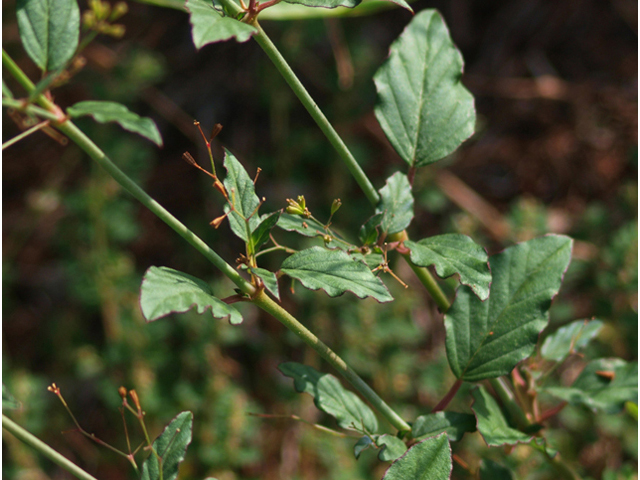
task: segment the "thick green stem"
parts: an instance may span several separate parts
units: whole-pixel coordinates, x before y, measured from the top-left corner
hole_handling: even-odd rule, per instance
[[[450,308],[451,304],[432,275],[426,268],[415,265],[411,260],[409,253],[401,254],[423,285],[432,297],[436,303],[441,312],[445,313]]]
[[[97,146],[78,128],[69,119],[61,123],[52,122],[52,125],[74,142],[94,160],[99,164],[125,189],[201,253],[244,292],[250,295],[255,293],[255,287],[245,279],[202,240],[150,196],[111,161],[101,149]],[[3,49],[3,64],[25,89],[29,94],[35,89],[34,85]],[[40,94],[35,100],[43,107],[53,113],[59,112],[59,108]]]
[[[253,298],[252,302],[257,306],[273,316],[299,337],[350,382],[362,396],[398,430],[407,432],[411,431],[411,427],[383,400],[332,350],[296,319],[262,291]]]
[[[8,432],[31,447],[50,460],[81,480],[98,480],[86,472],[55,450],[20,426],[3,414],[2,417],[2,427]]]
[[[379,203],[380,198],[378,193],[341,138],[319,108],[286,61],[258,23],[254,21],[254,25],[259,31],[253,37],[262,48],[317,124],[344,162],[354,178],[365,194],[371,204],[375,206]],[[234,2],[222,0],[226,5]]]

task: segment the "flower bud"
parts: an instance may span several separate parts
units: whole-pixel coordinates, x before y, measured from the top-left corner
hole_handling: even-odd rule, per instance
[[[342,203],[340,199],[338,198],[333,201],[331,208],[331,216],[333,216],[338,210],[341,207]]]

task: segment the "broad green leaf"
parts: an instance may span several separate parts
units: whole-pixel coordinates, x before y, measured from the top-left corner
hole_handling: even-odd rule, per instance
[[[249,242],[250,236],[259,225],[260,220],[256,210],[260,206],[260,201],[256,194],[253,181],[249,176],[244,168],[241,164],[229,150],[225,149],[224,165],[227,170],[227,175],[224,181],[224,185],[235,210],[229,213],[228,217],[231,229],[237,236],[246,242]],[[231,209],[227,203],[224,210],[228,212]]]
[[[358,440],[354,446],[354,455],[356,459],[358,459],[361,453],[365,450],[369,448],[373,445],[373,442],[370,436],[363,436]]]
[[[276,225],[283,230],[296,232],[304,236],[310,237],[321,236],[325,234],[325,226],[313,219],[306,219],[298,215],[294,215],[283,212],[280,216]]]
[[[192,38],[197,50],[210,43],[227,40],[235,37],[238,42],[243,42],[247,40],[254,34],[258,32],[257,28],[230,17],[221,15],[214,7],[213,2],[205,0],[187,0],[186,7],[190,15],[190,22],[192,26]]]
[[[372,410],[354,393],[343,388],[338,379],[332,375],[319,372],[311,367],[293,362],[287,362],[278,366],[279,370],[286,376],[293,378],[296,391],[310,394],[314,399],[315,405],[321,410],[335,418],[341,428],[372,434],[377,431],[378,425],[376,417]]]
[[[410,256],[413,263],[424,268],[433,264],[439,277],[445,278],[455,274],[459,274],[461,283],[470,287],[480,299],[484,301],[488,298],[491,281],[491,273],[489,269],[487,252],[484,248],[477,244],[469,236],[458,234],[444,234],[423,239],[417,242],[405,241],[404,245],[411,250]]]
[[[124,129],[138,134],[153,142],[158,146],[162,146],[162,139],[155,123],[152,119],[140,116],[135,113],[130,111],[123,105],[115,102],[105,101],[84,101],[75,104],[67,109],[67,113],[73,118],[89,115],[93,117],[98,123],[116,122]]]
[[[2,383],[2,410],[6,409],[11,410],[19,409],[21,407],[21,403],[11,394],[6,386]]]
[[[480,480],[513,480],[513,476],[511,472],[508,468],[493,461],[488,459],[483,459],[480,465],[479,473],[480,475]]]
[[[454,412],[444,412],[440,412],[423,415],[417,418],[412,427],[412,434],[414,438],[439,435],[437,434],[446,433],[450,441],[460,441],[466,432],[474,432],[476,429],[476,421],[474,415]]]
[[[401,457],[393,463],[384,475],[383,480],[448,480],[452,471],[451,450],[446,434],[441,435],[427,439],[414,445]]]
[[[599,320],[579,320],[566,325],[547,337],[543,343],[540,352],[542,356],[550,360],[561,361],[565,359],[570,353],[575,352],[586,346],[595,336],[597,336],[604,323]]]
[[[375,276],[365,264],[350,257],[346,252],[339,250],[330,250],[319,247],[314,247],[297,252],[284,260],[280,271],[293,278],[299,280],[304,287],[313,290],[323,289],[329,296],[334,297],[349,291],[361,299],[370,296],[381,302],[386,302],[394,300],[386,287],[379,278]]]
[[[515,245],[490,258],[489,262],[492,274],[491,296],[483,302],[474,295],[469,287],[459,286],[455,301],[445,316],[446,346],[450,367],[457,378],[472,382],[508,374],[518,363],[531,355],[534,351],[540,331],[548,324],[548,310],[561,285],[563,276],[571,259],[572,240],[566,236],[549,235]]]
[[[278,221],[281,211],[278,211],[273,213],[262,216],[259,224],[251,234],[250,251],[252,253],[257,253],[262,245],[268,242],[270,238],[269,235],[272,229],[274,228]]]
[[[482,386],[475,388],[472,392],[474,400],[472,409],[477,419],[477,428],[484,439],[488,446],[513,445],[517,443],[527,443],[531,441],[532,435],[523,433],[509,425],[497,402]]]
[[[378,227],[381,225],[384,214],[382,213],[377,213],[364,223],[359,230],[358,237],[362,245],[368,245],[373,244],[377,241],[379,234]]]
[[[37,66],[44,71],[51,71],[61,69],[72,58],[78,46],[80,27],[80,14],[78,5],[76,0],[17,0],[17,20],[21,39],[27,53]]]
[[[153,443],[153,447],[162,460],[162,478],[160,474],[160,463],[152,452],[144,462],[142,471],[141,480],[176,480],[180,463],[184,460],[187,448],[191,442],[192,436],[193,413],[186,411],[177,415],[167,426],[162,433]]]
[[[276,299],[280,300],[279,290],[277,280],[275,273],[265,269],[257,267],[249,268],[251,272],[262,280],[266,289],[273,294]]]
[[[548,387],[544,391],[573,405],[583,405],[592,410],[608,413],[619,413],[624,407],[625,402],[629,401],[637,403],[638,389],[638,366],[637,362],[628,363],[619,358],[593,360],[586,366],[571,387]]]
[[[380,100],[375,109],[376,116],[389,140],[399,154],[409,165],[418,167],[430,164],[450,154],[465,140],[473,134],[475,126],[475,110],[473,97],[460,82],[463,66],[462,56],[453,43],[442,17],[436,10],[424,10],[416,15],[402,34],[391,46],[389,58],[376,74],[374,78]]]
[[[393,461],[402,456],[407,451],[407,447],[405,443],[397,437],[392,435],[385,434],[377,437],[376,440],[376,445],[381,448],[377,458],[382,461]]]
[[[141,288],[140,303],[143,314],[147,321],[153,321],[172,313],[186,312],[194,307],[200,315],[210,308],[213,317],[223,319],[228,317],[231,324],[238,324],[242,322],[242,315],[233,307],[216,298],[207,283],[197,278],[182,272],[165,267],[158,267],[152,266],[146,271]]]
[[[381,222],[381,228],[384,233],[388,235],[400,232],[408,226],[413,218],[414,214],[413,210],[414,200],[411,191],[411,186],[406,175],[400,172],[397,172],[388,179],[384,187],[380,191],[381,200],[376,210],[384,215]]]

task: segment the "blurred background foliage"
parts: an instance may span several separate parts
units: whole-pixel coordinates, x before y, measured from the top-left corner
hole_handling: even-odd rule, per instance
[[[24,406],[12,415],[16,421],[103,480],[135,477],[127,462],[76,433],[67,414],[46,386],[55,381],[84,429],[125,450],[118,386],[137,389],[153,436],[181,410],[194,411],[194,438],[179,478],[260,479],[381,479],[386,467],[368,450],[356,461],[352,455],[353,438],[339,439],[288,418],[260,418],[247,413],[297,416],[335,428],[306,395],[296,394],[276,366],[291,359],[328,371],[318,357],[275,320],[243,304],[244,322],[239,328],[191,312],[145,325],[137,302],[142,273],[151,265],[170,266],[207,280],[221,297],[233,294],[232,285],[160,221],[137,204],[82,153],[39,132],[3,152],[3,381]],[[576,239],[573,261],[551,312],[550,332],[573,319],[597,317],[606,325],[591,347],[592,355],[637,359],[637,3],[629,0],[568,2],[443,0],[417,1],[413,9],[439,8],[466,62],[464,82],[476,97],[479,132],[452,157],[419,171],[415,179],[416,217],[409,231],[414,239],[445,232],[467,233],[494,254],[510,244],[549,232],[567,233]],[[207,130],[219,122],[225,126],[214,147],[220,163],[222,143],[233,151],[251,173],[263,169],[256,188],[270,210],[284,207],[286,198],[304,194],[314,215],[326,219],[334,197],[344,202],[333,224],[351,239],[373,211],[325,139],[256,44],[221,43],[194,50],[186,13],[130,2],[122,40],[100,37],[83,52],[88,64],[53,95],[62,107],[85,99],[115,100],[157,121],[166,143],[161,150],[115,126],[80,122],[82,129],[149,193],[232,263],[242,247],[226,225],[215,231],[207,224],[223,210],[209,180],[179,159],[187,149],[206,166],[206,151],[192,120],[197,118]],[[397,300],[388,306],[347,295],[337,299],[301,288],[284,293],[283,304],[349,363],[409,421],[429,411],[453,383],[445,355],[441,315],[402,261],[391,266],[411,287],[406,291],[391,278],[385,278]],[[406,168],[386,140],[372,113],[376,97],[372,76],[412,15],[394,9],[363,17],[264,22],[264,26],[379,189],[392,171]],[[610,480],[637,478],[637,423],[626,414],[596,416],[569,406],[552,422],[549,436],[586,478]],[[454,453],[474,471],[483,457],[508,465],[521,478],[554,478],[539,453],[520,445],[505,457],[502,449],[488,450],[477,432],[454,444]],[[67,478],[10,435],[3,436],[3,479]],[[20,47],[13,0],[3,2],[3,46],[33,79],[38,73]],[[3,112],[3,141],[19,133],[19,125]],[[578,357],[559,373],[573,378],[585,362]],[[451,405],[453,410],[470,411],[464,388]],[[264,257],[264,267],[277,270],[283,256]],[[454,462],[453,479],[473,478],[469,472]],[[297,239],[279,231],[276,238],[293,246]],[[129,422],[134,445],[142,438]],[[14,94],[21,92],[7,77]]]

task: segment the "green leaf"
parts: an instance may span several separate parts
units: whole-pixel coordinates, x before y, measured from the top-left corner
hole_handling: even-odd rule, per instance
[[[263,215],[260,219],[260,223],[251,234],[250,251],[252,253],[257,253],[262,245],[268,242],[270,238],[269,234],[277,223],[282,211],[278,211],[273,213]]]
[[[321,247],[314,247],[297,252],[284,260],[281,271],[292,278],[299,280],[304,287],[313,290],[322,289],[331,297],[342,295],[345,291],[349,291],[360,298],[371,296],[380,302],[386,302],[394,300],[386,287],[379,278],[375,276],[367,266],[360,261],[355,260],[342,250],[328,250]]]
[[[412,427],[412,436],[417,439],[421,437],[431,436],[435,436],[441,433],[446,433],[450,441],[460,441],[466,432],[474,432],[476,429],[476,421],[474,415],[454,412],[446,412],[440,411],[440,412],[423,415],[418,417],[415,421]]]
[[[243,42],[247,40],[254,34],[258,32],[257,28],[230,17],[221,15],[215,8],[211,1],[203,0],[186,0],[186,7],[190,15],[190,22],[192,26],[192,36],[195,47],[199,49],[210,43],[227,40],[235,37],[238,42]]]
[[[489,296],[489,290],[491,282],[491,273],[489,269],[487,252],[484,248],[477,244],[469,236],[458,234],[446,234],[423,239],[417,242],[405,241],[404,245],[411,250],[410,256],[413,263],[424,268],[433,264],[439,277],[444,278],[458,273],[462,284],[469,286],[482,301],[486,300]]]
[[[124,129],[138,134],[153,142],[158,146],[162,146],[162,139],[160,134],[154,121],[149,118],[141,117],[135,113],[130,111],[123,105],[115,102],[103,101],[84,101],[75,104],[67,109],[67,113],[73,118],[89,115],[93,117],[98,123],[116,122]]]
[[[11,410],[19,409],[21,407],[21,403],[11,394],[6,386],[2,383],[2,410],[6,409]]]
[[[488,459],[483,459],[481,462],[479,471],[480,475],[480,480],[513,480],[513,476],[511,472],[508,468],[493,461]]]
[[[50,71],[62,68],[73,56],[78,46],[80,25],[80,13],[76,0],[18,0],[16,13],[20,36],[26,52],[38,67],[44,71]]]
[[[402,456],[407,450],[407,446],[402,440],[395,436],[386,434],[376,437],[376,445],[381,448],[377,458],[382,461],[393,461]]]
[[[151,453],[144,463],[141,478],[141,480],[176,480],[180,463],[184,460],[187,448],[191,442],[192,434],[193,414],[187,410],[177,415],[157,438],[153,443],[153,447],[156,452],[162,459],[162,478],[160,475],[160,464],[155,455]]]
[[[233,307],[216,298],[207,283],[197,278],[182,272],[165,267],[158,267],[152,266],[146,271],[141,288],[140,301],[142,312],[147,321],[154,321],[171,313],[178,313],[185,312],[195,307],[198,313],[202,315],[209,307],[213,317],[223,319],[228,317],[231,324],[238,324],[242,322],[242,315]]]
[[[376,417],[372,410],[354,393],[343,388],[338,379],[332,375],[322,373],[311,367],[293,362],[287,362],[278,366],[279,370],[286,376],[293,378],[296,391],[310,394],[314,399],[315,406],[335,418],[341,428],[354,430],[363,433],[376,433],[378,426]]]
[[[254,183],[242,165],[229,150],[225,149],[224,165],[227,170],[227,175],[224,181],[224,185],[235,210],[229,213],[228,217],[231,229],[237,236],[248,243],[250,236],[260,224],[260,219],[256,211],[260,204],[260,200],[255,193]],[[229,212],[230,208],[228,204],[225,207],[225,211]],[[248,225],[249,231],[247,231],[247,223],[244,219],[248,219]]]
[[[453,43],[442,17],[436,10],[424,10],[416,15],[402,34],[391,46],[389,58],[376,74],[374,78],[380,100],[375,109],[376,116],[389,140],[401,157],[411,166],[425,166],[450,154],[465,140],[473,134],[475,126],[475,110],[473,97],[460,82],[463,66],[462,56]]]
[[[608,413],[619,413],[624,407],[625,402],[629,401],[637,403],[638,391],[638,366],[637,362],[628,363],[619,358],[593,360],[586,366],[571,387],[548,387],[544,391],[573,405],[583,405],[592,410]],[[609,378],[612,373],[613,379]]]
[[[599,320],[579,320],[566,325],[547,337],[543,343],[540,352],[542,356],[549,360],[562,361],[571,353],[575,352],[586,346],[601,330],[603,323]]]
[[[341,7],[353,8],[359,5],[363,0],[285,0],[286,3],[293,4],[303,5],[307,7],[320,7],[330,9]],[[409,5],[403,0],[388,0],[412,12],[414,12]]]
[[[368,245],[373,244],[377,241],[379,234],[378,228],[381,224],[384,215],[383,213],[379,213],[374,215],[362,225],[358,233],[358,237],[362,245]]]
[[[398,172],[388,178],[384,187],[379,190],[381,199],[376,211],[383,214],[381,225],[382,230],[386,235],[397,233],[403,231],[411,222],[414,215],[413,210],[414,200],[411,191],[411,186],[406,175]]]
[[[548,324],[548,310],[561,285],[563,275],[569,264],[571,257],[572,240],[566,236],[549,235],[515,245],[490,258],[492,277],[491,296],[483,302],[474,295],[469,287],[463,286],[459,287],[455,301],[445,317],[447,355],[451,369],[457,378],[472,382],[508,374],[518,363],[533,353],[540,332]]]
[[[272,293],[277,300],[280,301],[279,290],[277,280],[275,273],[265,269],[257,267],[250,267],[251,274],[252,273],[262,280],[267,290]]]
[[[383,480],[448,480],[452,471],[451,449],[446,435],[443,434],[438,436],[427,439],[414,445],[401,457],[393,463],[384,475]]]
[[[373,444],[371,437],[367,436],[363,436],[358,440],[354,446],[354,455],[357,460],[364,449],[365,450],[371,447]]]
[[[477,419],[477,428],[484,439],[488,446],[513,445],[517,443],[529,443],[533,437],[511,427],[508,423],[497,402],[482,386],[475,388],[472,392],[474,400],[472,409]]]
[[[277,226],[282,229],[288,231],[293,231],[304,236],[310,237],[321,236],[325,234],[325,226],[313,219],[306,219],[298,215],[287,214],[286,212],[281,214],[278,220]]]

